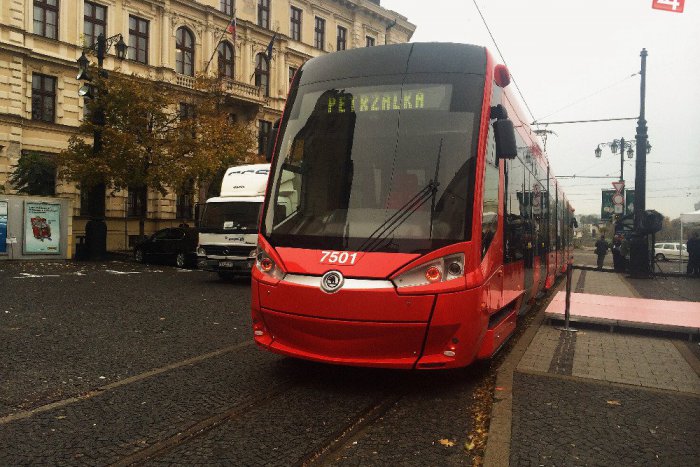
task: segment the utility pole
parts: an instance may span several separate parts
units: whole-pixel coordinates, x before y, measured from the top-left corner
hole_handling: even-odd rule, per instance
[[[648,278],[651,272],[648,237],[644,230],[644,222],[646,206],[646,156],[648,144],[647,124],[645,117],[646,58],[648,54],[645,48],[641,50],[641,60],[640,113],[636,130],[636,145],[637,151],[635,185],[634,223],[635,231],[630,243],[630,274],[636,278]]]

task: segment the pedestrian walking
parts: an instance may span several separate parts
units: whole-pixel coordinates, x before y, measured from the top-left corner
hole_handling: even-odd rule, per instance
[[[687,274],[695,276],[700,278],[700,240],[698,232],[694,232],[687,242],[688,261],[687,270]]]
[[[622,241],[620,235],[614,235],[611,249],[613,257],[613,264],[615,272],[624,272],[624,258],[622,254],[621,245],[622,247]]]
[[[605,257],[607,253],[609,246],[608,242],[605,239],[605,235],[601,233],[600,239],[596,242],[595,247],[595,252],[597,256],[597,269],[602,270],[603,265]]]

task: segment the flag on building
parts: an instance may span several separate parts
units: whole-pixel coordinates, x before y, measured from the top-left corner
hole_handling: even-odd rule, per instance
[[[236,18],[236,10],[234,10],[232,18],[226,30],[226,32],[230,33],[232,35],[232,39],[235,45],[236,39],[236,25],[237,27]]]
[[[266,51],[267,59],[270,60],[272,59],[272,55],[274,43],[275,40],[277,35],[277,32],[275,32],[272,38],[267,47]]]

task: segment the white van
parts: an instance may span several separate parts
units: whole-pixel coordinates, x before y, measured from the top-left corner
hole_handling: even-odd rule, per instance
[[[207,200],[199,220],[199,244],[197,250],[198,268],[209,271],[217,272],[222,279],[229,279],[238,274],[249,274],[254,263],[256,254],[258,227],[260,212],[264,199],[271,164],[254,164],[228,168],[223,178],[220,195]],[[291,192],[280,199],[280,203],[287,213],[291,213],[291,198],[296,194]]]
[[[688,254],[686,245],[675,242],[654,243],[654,253],[656,261],[662,261],[677,260],[680,258],[687,260]]]

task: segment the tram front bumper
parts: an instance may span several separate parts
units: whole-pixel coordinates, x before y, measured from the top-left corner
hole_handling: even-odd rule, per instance
[[[252,312],[255,340],[258,345],[273,352],[293,357],[335,364],[403,369],[444,369],[464,366],[473,362],[485,331],[487,317],[483,316],[477,305],[481,290],[471,290],[455,293],[435,295],[399,296],[395,290],[369,291],[344,291],[331,295],[308,288],[290,287],[282,283],[273,286],[252,279]]]

